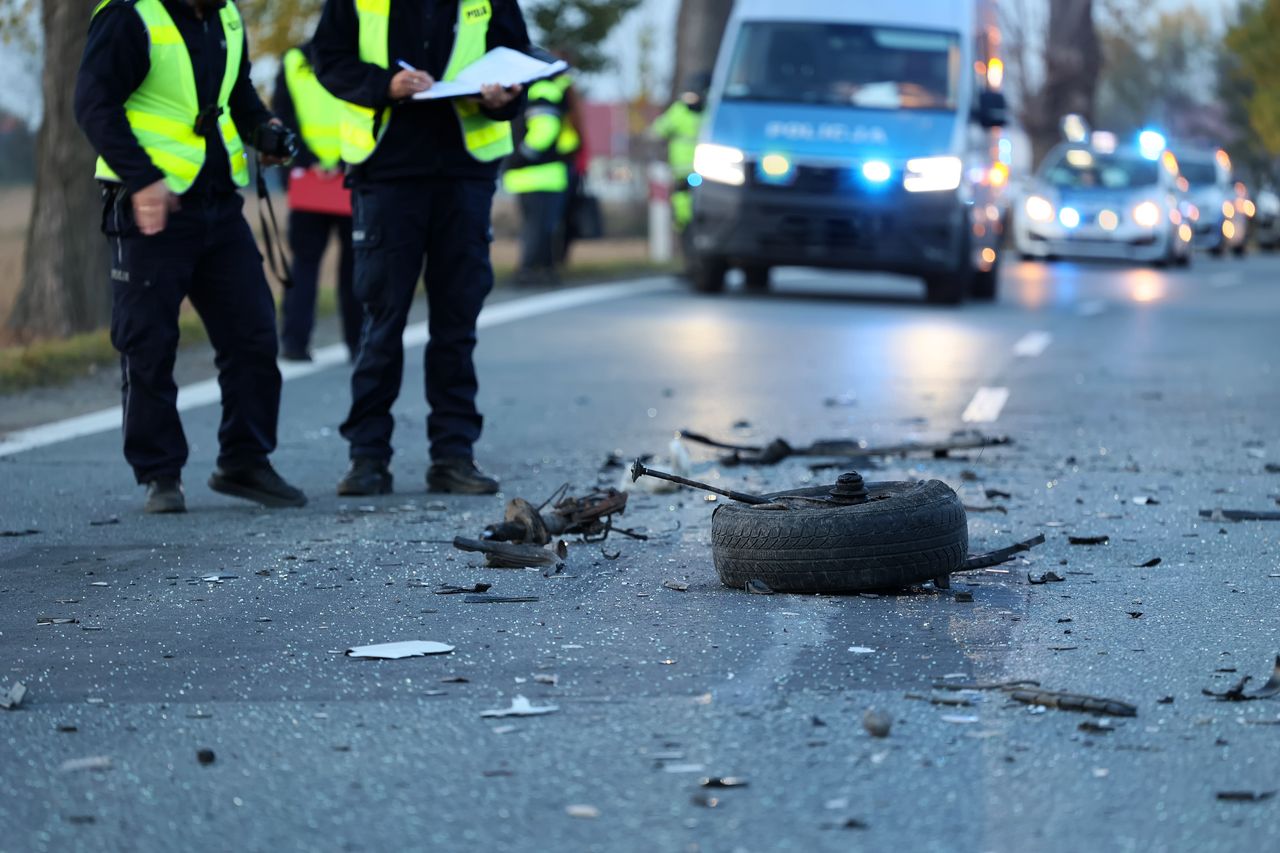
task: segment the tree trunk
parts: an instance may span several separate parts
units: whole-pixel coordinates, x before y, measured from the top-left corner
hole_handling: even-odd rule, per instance
[[[1031,138],[1036,164],[1061,139],[1059,125],[1062,116],[1072,113],[1081,115],[1092,125],[1094,118],[1095,99],[1102,57],[1100,42],[1094,23],[1093,0],[1050,0],[1049,21],[1045,53],[1045,81],[1033,108],[1028,109],[1026,130]]]
[[[679,95],[690,75],[712,70],[734,0],[682,0],[677,21],[675,67],[671,84],[672,100]]]
[[[95,154],[75,123],[73,112],[74,83],[83,50],[92,5],[80,0],[43,0],[42,20],[45,53],[42,86],[44,103],[43,120],[37,139],[35,192],[26,244],[23,284],[7,323],[21,337],[60,336],[101,327],[110,320],[110,298],[107,245],[100,232],[101,202],[93,176]]]

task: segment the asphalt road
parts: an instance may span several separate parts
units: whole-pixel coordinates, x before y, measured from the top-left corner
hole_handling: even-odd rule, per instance
[[[950,309],[921,305],[917,286],[890,279],[787,271],[772,295],[699,298],[662,279],[584,292],[567,308],[536,301],[490,316],[479,354],[487,426],[478,457],[505,485],[496,499],[427,496],[420,358],[413,356],[397,414],[396,496],[355,501],[334,496],[346,449],[336,430],[348,397],[341,364],[287,382],[277,466],[312,497],[303,511],[264,511],[212,494],[203,484],[215,455],[216,406],[193,406],[184,417],[193,446],[186,517],[148,518],[110,430],[0,456],[0,530],[39,532],[0,540],[0,689],[19,679],[30,691],[20,709],[0,712],[0,850],[619,850],[1258,851],[1274,846],[1280,796],[1255,803],[1218,799],[1219,792],[1280,790],[1280,701],[1218,702],[1200,692],[1266,680],[1279,647],[1280,523],[1203,520],[1202,508],[1277,510],[1280,455],[1280,258],[1198,259],[1188,272],[1074,264],[1006,266],[999,303]],[[758,596],[720,586],[709,558],[710,503],[699,493],[635,494],[623,520],[652,538],[574,545],[561,573],[492,569],[444,543],[500,519],[505,499],[619,482],[620,471],[599,472],[608,454],[662,453],[678,427],[741,439],[858,437],[875,445],[975,428],[1011,436],[1013,445],[939,459],[883,460],[873,479],[941,478],[962,491],[975,553],[1043,533],[1049,541],[1001,569],[957,576],[950,592],[924,588],[882,597]],[[1133,702],[1139,713],[1088,732],[1089,714],[1015,704],[998,691],[963,694],[970,706],[931,705],[932,683],[1037,680],[1043,687]],[[700,475],[750,491],[819,482],[800,459],[762,470],[715,467],[712,454],[691,447]],[[415,639],[450,643],[451,655],[364,662],[341,655],[353,645]],[[477,584],[537,602],[484,604],[431,592],[438,583]],[[559,711],[535,718],[482,719],[520,694]],[[869,707],[891,717],[891,735],[873,739],[861,725]],[[701,778],[731,776],[749,784],[726,790],[700,788]],[[105,769],[63,769],[65,761],[105,757]],[[1067,536],[1108,535],[1109,545],[1071,546]],[[1027,576],[1053,571],[1065,582],[1031,585]]]

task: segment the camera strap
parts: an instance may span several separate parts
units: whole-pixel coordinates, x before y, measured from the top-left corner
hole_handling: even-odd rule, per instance
[[[265,245],[268,267],[272,274],[285,289],[291,289],[294,283],[291,274],[289,262],[285,254],[284,243],[280,235],[280,230],[266,181],[262,163],[258,161],[255,168],[258,199],[258,211],[263,239]]]

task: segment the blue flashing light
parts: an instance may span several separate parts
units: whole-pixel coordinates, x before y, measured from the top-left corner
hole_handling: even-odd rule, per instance
[[[1069,229],[1073,229],[1079,226],[1081,219],[1079,211],[1071,207],[1063,207],[1059,213],[1059,222],[1065,227]]]
[[[883,184],[889,181],[892,176],[892,168],[887,162],[880,160],[871,160],[866,162],[862,165],[861,172],[864,179],[870,183],[875,184]]]
[[[1146,158],[1153,161],[1159,160],[1167,145],[1166,137],[1158,131],[1149,129],[1141,131],[1138,137],[1138,145],[1140,153]]]
[[[695,188],[701,185],[703,182],[702,176],[696,173],[690,173],[686,180],[689,187]]]

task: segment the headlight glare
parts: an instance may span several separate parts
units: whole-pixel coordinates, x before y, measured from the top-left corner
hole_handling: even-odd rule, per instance
[[[1146,228],[1153,228],[1157,226],[1162,218],[1160,207],[1152,201],[1143,201],[1136,206],[1132,212],[1132,216],[1135,223],[1141,227]]]
[[[1025,212],[1030,220],[1043,223],[1051,221],[1054,217],[1054,211],[1053,206],[1046,198],[1036,195],[1029,196],[1024,204]]]
[[[695,149],[694,162],[694,171],[708,181],[737,186],[742,185],[745,180],[745,155],[741,150],[733,147],[701,142]]]
[[[928,192],[949,191],[957,189],[960,185],[963,172],[963,164],[959,157],[944,156],[912,159],[907,161],[903,182],[904,188],[909,192]]]

